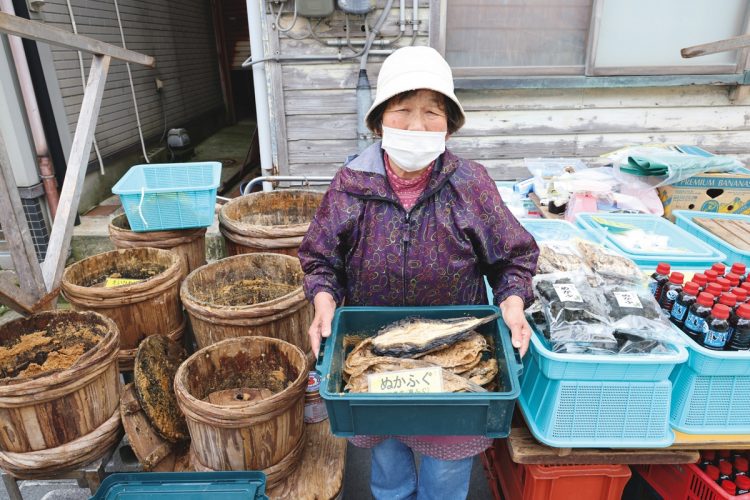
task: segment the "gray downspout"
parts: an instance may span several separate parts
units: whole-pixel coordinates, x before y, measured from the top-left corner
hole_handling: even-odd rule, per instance
[[[358,82],[356,89],[357,115],[357,129],[358,151],[362,151],[372,143],[370,132],[365,122],[365,116],[372,103],[371,93],[371,89],[366,70],[360,68]]]
[[[273,174],[273,163],[271,139],[271,132],[269,104],[265,63],[252,65],[257,125],[262,175],[269,176]],[[263,0],[246,0],[250,43],[252,59],[259,60],[264,58],[263,35],[261,17],[263,10]],[[263,182],[263,191],[272,191],[272,183]]]

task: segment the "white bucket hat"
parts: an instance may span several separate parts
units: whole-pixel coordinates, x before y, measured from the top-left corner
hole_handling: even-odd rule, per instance
[[[403,92],[420,89],[428,89],[441,93],[453,101],[458,107],[464,120],[466,115],[454,92],[454,86],[451,68],[439,52],[430,47],[422,46],[406,46],[395,51],[385,59],[378,75],[376,97],[365,117],[366,121],[375,108],[392,97]]]

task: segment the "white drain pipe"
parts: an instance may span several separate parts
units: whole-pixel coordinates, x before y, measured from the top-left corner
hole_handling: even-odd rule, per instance
[[[253,64],[252,69],[259,145],[262,174],[270,177],[273,173],[273,162],[271,136],[270,115],[265,64]],[[264,10],[263,0],[246,0],[249,34],[252,60],[264,59],[263,33],[262,29],[261,16]],[[263,191],[272,191],[272,184],[268,182],[263,182]]]

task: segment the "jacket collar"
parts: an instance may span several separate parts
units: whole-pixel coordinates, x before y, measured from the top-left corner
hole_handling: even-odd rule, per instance
[[[365,149],[358,155],[349,159],[342,170],[339,179],[334,188],[355,196],[380,198],[399,203],[396,195],[387,180],[382,150],[380,140]],[[438,158],[424,193],[420,196],[420,200],[429,196],[440,188],[453,174],[457,169],[461,160],[447,149]]]

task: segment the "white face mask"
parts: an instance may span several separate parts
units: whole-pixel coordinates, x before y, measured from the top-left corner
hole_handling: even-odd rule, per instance
[[[414,131],[390,128],[383,126],[382,147],[393,161],[404,171],[411,172],[422,170],[445,151],[445,140],[446,132]]]

